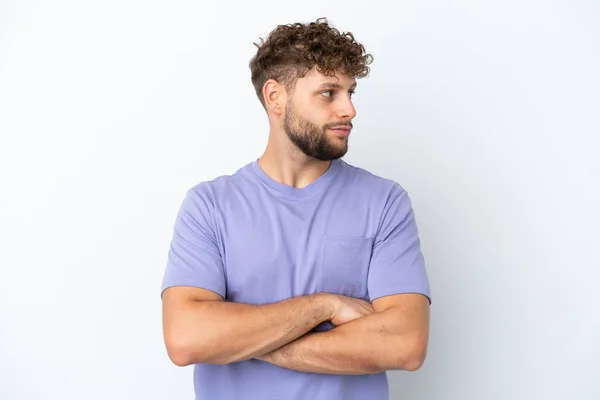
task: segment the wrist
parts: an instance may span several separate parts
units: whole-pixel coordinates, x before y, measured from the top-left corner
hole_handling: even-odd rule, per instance
[[[272,353],[268,353],[261,356],[256,357],[256,359],[262,361],[266,362],[270,362],[272,357]]]
[[[329,293],[324,292],[320,292],[313,295],[319,321],[321,323],[333,319],[335,313],[334,298],[336,297]]]

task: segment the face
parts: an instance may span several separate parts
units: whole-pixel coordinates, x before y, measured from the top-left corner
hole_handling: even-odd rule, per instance
[[[295,146],[307,156],[323,161],[328,161],[340,158],[345,155],[348,149],[348,138],[352,125],[351,120],[357,115],[351,100],[356,84],[356,80],[343,74],[339,74],[333,77],[328,77],[313,69],[308,75],[298,80],[293,92],[287,99],[283,124],[284,131]]]

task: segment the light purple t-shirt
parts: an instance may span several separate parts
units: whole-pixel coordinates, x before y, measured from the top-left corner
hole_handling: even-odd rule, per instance
[[[397,293],[421,293],[430,298],[430,289],[411,202],[405,190],[393,181],[379,177],[339,159],[332,162],[328,170],[309,186],[298,189],[274,181],[265,174],[255,160],[233,174],[198,184],[187,192],[177,217],[162,288],[181,285],[204,288],[220,294],[229,301],[254,304],[264,304],[318,292],[329,292],[370,300]],[[305,400],[388,400],[389,392],[386,373],[371,375],[344,375],[305,373],[286,369],[258,360],[250,360],[224,365],[195,364],[194,369],[194,387],[197,400]],[[264,332],[268,336],[271,327],[265,325]],[[321,324],[316,330],[328,329],[327,325]]]

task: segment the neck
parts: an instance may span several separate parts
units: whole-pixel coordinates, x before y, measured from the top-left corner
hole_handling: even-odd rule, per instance
[[[266,175],[277,182],[296,188],[304,188],[313,182],[326,172],[332,161],[323,161],[308,157],[299,151],[287,138],[282,142],[275,139],[276,135],[270,134],[267,146],[263,154],[257,162]]]

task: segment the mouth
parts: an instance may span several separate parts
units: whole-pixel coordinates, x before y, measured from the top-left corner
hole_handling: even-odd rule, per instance
[[[337,127],[329,128],[330,131],[339,136],[343,136],[345,137],[349,136],[352,128],[349,126],[339,126]]]

